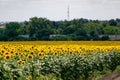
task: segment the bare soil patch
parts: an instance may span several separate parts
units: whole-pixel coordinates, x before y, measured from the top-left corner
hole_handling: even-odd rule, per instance
[[[120,80],[120,73],[112,73],[114,74],[109,74],[98,80]]]

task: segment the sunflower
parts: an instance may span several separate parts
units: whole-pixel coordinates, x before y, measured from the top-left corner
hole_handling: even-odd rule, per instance
[[[3,50],[0,52],[4,53],[6,51]]]
[[[58,56],[59,52],[55,51],[53,54],[53,55]]]
[[[18,56],[19,55],[16,51],[15,55]]]
[[[25,61],[21,61],[20,64],[23,65],[25,64]]]
[[[20,64],[22,61],[23,60],[20,60],[16,61]]]
[[[32,80],[32,76],[28,76],[28,80]]]
[[[68,53],[72,54],[74,52],[71,51]]]
[[[43,58],[44,54],[45,53],[38,53],[39,58]]]
[[[5,55],[4,58],[4,60],[10,60],[11,59],[11,55]]]
[[[31,55],[34,55],[34,52],[30,52]]]
[[[31,59],[29,60],[33,59],[33,55],[29,54],[27,57],[29,58],[27,59]]]
[[[5,55],[9,55],[8,51],[7,53],[6,51]]]
[[[9,52],[12,54],[15,52],[13,51]]]
[[[22,53],[19,55],[23,58],[26,56],[24,55],[26,54]]]

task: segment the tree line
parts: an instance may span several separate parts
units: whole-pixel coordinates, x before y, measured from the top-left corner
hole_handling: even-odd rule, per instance
[[[0,40],[3,41],[13,41],[30,40],[63,40],[71,40],[69,41],[76,40],[74,41],[83,40],[109,40],[108,34],[109,35],[119,35],[120,33],[120,19],[116,18],[118,19],[104,20],[90,20],[82,18],[78,19],[74,19],[69,21],[66,20],[62,21],[51,21],[45,18],[43,18],[33,17],[28,20],[30,21],[26,21],[19,23],[21,22],[10,22],[6,24],[4,28],[0,28]],[[105,35],[101,37],[99,35]]]

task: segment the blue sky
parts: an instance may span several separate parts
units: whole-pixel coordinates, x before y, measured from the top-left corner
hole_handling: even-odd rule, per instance
[[[0,21],[22,21],[29,20],[29,18],[34,17],[34,16],[48,18],[48,19],[57,21],[58,20],[63,20],[67,19],[67,7],[69,4],[70,8],[70,19],[79,18],[96,19],[102,20],[106,20],[120,18],[120,0],[0,0]]]

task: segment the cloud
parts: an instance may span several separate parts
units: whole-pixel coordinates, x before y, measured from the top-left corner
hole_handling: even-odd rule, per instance
[[[65,18],[67,14],[67,6],[70,5],[70,17],[73,18],[85,17],[86,18],[102,18],[107,19],[108,17],[112,17],[114,18],[115,16],[120,17],[119,15],[120,13],[119,8],[120,10],[120,0],[0,0],[0,18],[6,20],[10,20],[8,19],[12,17],[16,20],[19,19],[24,20],[33,16],[44,17],[46,17],[55,20],[61,19],[65,19]]]

